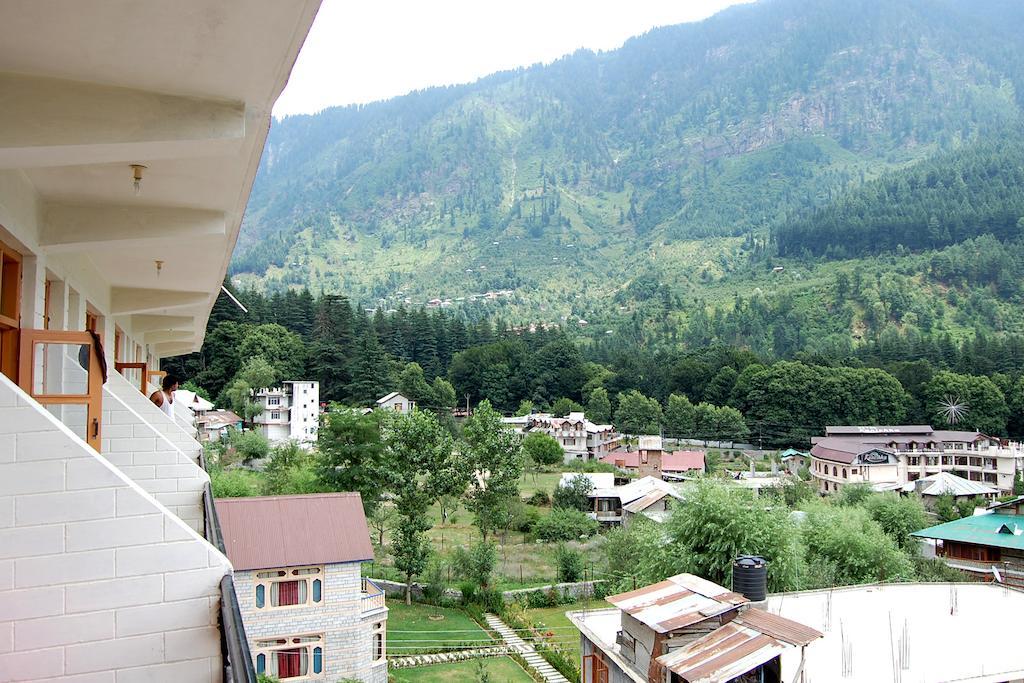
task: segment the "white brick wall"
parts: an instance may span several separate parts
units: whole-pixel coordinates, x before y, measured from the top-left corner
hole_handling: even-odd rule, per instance
[[[0,374],[0,678],[0,682],[58,680],[67,683],[104,683],[221,681],[218,625],[220,578],[231,569],[227,559],[121,471],[101,457]]]
[[[346,678],[353,678],[369,683],[387,683],[386,661],[375,664],[371,661],[373,624],[387,620],[387,608],[364,615],[362,609],[361,566],[358,562],[326,565],[321,605],[276,609],[257,609],[255,605],[255,571],[234,571],[234,579],[244,625],[252,653],[256,657],[256,641],[272,637],[313,633],[324,633],[324,679],[331,682]]]
[[[194,529],[201,532],[203,527],[202,491],[209,477],[201,467],[118,396],[105,387],[103,399],[102,454],[113,464]],[[157,411],[165,420],[166,416]]]
[[[164,436],[196,463],[202,450],[201,444],[197,441],[194,426],[183,425],[170,418],[159,408],[150,402],[147,396],[142,394],[137,387],[117,372],[111,372],[104,388],[117,397],[154,429]],[[104,430],[108,425],[104,424]]]

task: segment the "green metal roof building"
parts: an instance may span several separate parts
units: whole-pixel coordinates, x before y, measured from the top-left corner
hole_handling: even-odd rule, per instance
[[[1024,589],[1024,516],[1010,511],[1019,509],[1019,500],[1005,512],[1000,511],[963,518],[912,533],[915,538],[935,540],[935,555],[943,559],[947,565],[973,575],[983,580],[996,581]]]
[[[959,519],[915,532],[911,535],[917,537],[991,547],[1013,549],[1024,551],[1024,518],[1018,515],[998,514],[983,514]]]

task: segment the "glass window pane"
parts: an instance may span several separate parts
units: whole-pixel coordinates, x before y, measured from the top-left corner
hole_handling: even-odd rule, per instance
[[[264,673],[266,668],[266,658],[265,654],[258,654],[256,660],[256,667],[257,673]]]
[[[257,608],[263,608],[265,604],[265,586],[262,584],[256,586],[256,604]]]
[[[322,672],[322,647],[315,647],[313,651],[313,672],[318,674]]]
[[[91,350],[91,346],[86,344],[64,343],[37,343],[34,347],[34,357],[32,390],[35,395],[84,395],[88,393],[88,372]]]
[[[45,404],[45,408],[76,435],[84,441],[88,440],[88,406],[84,404]]]
[[[313,581],[313,601],[319,603],[321,600],[321,582],[318,578]]]

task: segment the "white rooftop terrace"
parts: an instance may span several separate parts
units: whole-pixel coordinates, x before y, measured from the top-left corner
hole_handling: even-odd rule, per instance
[[[1024,614],[1024,592],[994,584],[966,583],[908,583],[900,584],[878,584],[770,595],[765,609],[823,632],[824,637],[807,646],[803,683],[877,683],[885,680],[906,683],[931,683],[937,681],[992,683],[1024,679],[1024,651],[1021,647],[1019,615]],[[622,625],[619,609],[569,612],[570,620],[636,682],[645,682],[620,656],[615,638]],[[782,654],[782,676],[785,681],[795,680],[800,662],[799,648]],[[844,677],[843,646],[847,648],[850,672]]]
[[[767,610],[821,631],[825,637],[808,646],[805,670],[807,683],[834,681],[855,682],[900,681],[906,683],[945,681],[997,682],[1024,678],[1024,653],[1020,646],[1019,615],[1024,614],[1024,593],[994,584],[909,583],[861,586],[770,595]],[[783,654],[783,680],[792,680],[799,665],[799,652]],[[847,647],[851,673],[843,676],[843,646]]]

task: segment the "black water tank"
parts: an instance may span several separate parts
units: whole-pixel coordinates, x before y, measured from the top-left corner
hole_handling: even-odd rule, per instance
[[[767,591],[767,562],[763,557],[751,555],[741,555],[734,560],[733,567],[733,591],[742,594],[752,602],[761,602],[766,599]]]

